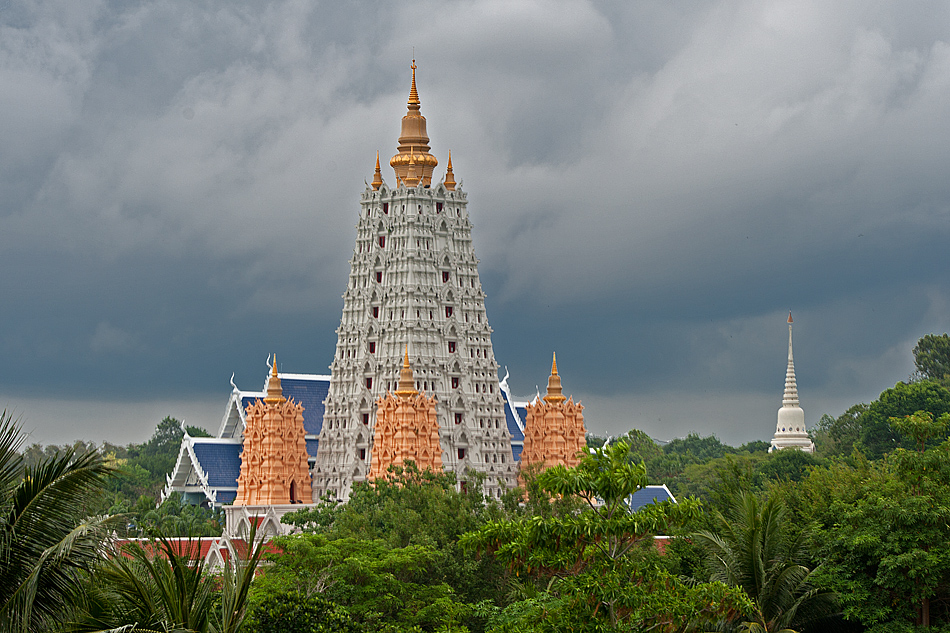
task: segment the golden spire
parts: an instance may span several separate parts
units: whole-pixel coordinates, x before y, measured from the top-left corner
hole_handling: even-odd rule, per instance
[[[429,140],[426,130],[426,120],[420,113],[420,102],[415,79],[416,64],[414,58],[411,65],[412,71],[412,80],[408,104],[407,114],[402,118],[401,133],[398,141],[398,153],[391,158],[390,164],[394,169],[397,178],[397,182],[402,181],[408,186],[414,186],[420,183],[426,186],[431,184],[432,172],[434,167],[438,165],[437,159],[430,153]],[[416,170],[416,182],[412,184],[406,181],[411,162],[421,169],[421,174]],[[420,152],[413,156],[414,149]]]
[[[414,386],[415,384],[412,370],[409,364],[408,349],[408,343],[406,347],[403,366],[400,372],[400,378],[398,387],[394,395],[403,398],[411,398],[419,393]]]
[[[379,152],[377,151],[375,170],[374,178],[371,184],[374,190],[378,190],[383,183],[381,175],[380,165],[379,158]]]
[[[566,398],[562,393],[561,380],[557,372],[556,359],[556,355],[555,353],[552,363],[551,375],[548,382],[547,395],[543,398],[545,402],[551,403],[564,401]]]
[[[448,160],[447,169],[444,181],[444,185],[447,190],[454,191],[456,187],[456,182],[454,176],[451,155],[451,150],[449,150],[448,156]]]
[[[264,402],[268,404],[277,404],[282,402],[286,399],[282,397],[282,389],[280,380],[278,375],[276,355],[274,353],[271,374],[268,380],[266,397],[264,398]]]
[[[790,324],[792,324],[793,323],[792,314],[790,310],[787,322]]]
[[[412,77],[410,93],[408,103],[410,107],[414,105],[418,107],[414,108],[418,111],[420,102],[416,85],[416,72],[417,67],[413,58],[411,65],[412,73]]]

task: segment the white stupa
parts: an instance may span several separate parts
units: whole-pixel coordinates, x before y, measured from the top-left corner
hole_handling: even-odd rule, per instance
[[[794,368],[792,344],[792,316],[790,311],[788,319],[789,335],[788,360],[783,401],[783,405],[778,411],[776,428],[769,451],[795,448],[810,453],[814,453],[815,447],[807,433],[803,411],[800,407]]]

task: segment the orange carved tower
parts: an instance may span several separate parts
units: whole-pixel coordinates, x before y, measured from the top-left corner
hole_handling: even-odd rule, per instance
[[[303,406],[283,397],[275,356],[263,403],[259,398],[247,408],[241,469],[238,481],[238,491],[233,505],[270,505],[296,503],[310,503],[312,496],[311,479],[308,466],[303,421]]]
[[[579,402],[575,404],[572,398],[568,399],[562,393],[561,380],[558,374],[555,355],[552,364],[551,375],[548,382],[547,393],[543,400],[527,405],[526,412],[524,447],[520,461],[522,468],[531,464],[540,463],[544,469],[559,463],[572,468],[580,462],[579,454],[586,449],[585,429],[582,411],[583,407]]]
[[[368,478],[373,479],[384,477],[390,465],[401,465],[407,460],[413,460],[420,470],[430,469],[436,471],[442,471],[442,453],[439,437],[439,425],[436,412],[436,399],[417,392],[409,361],[407,348],[397,390],[378,399],[371,467]]]

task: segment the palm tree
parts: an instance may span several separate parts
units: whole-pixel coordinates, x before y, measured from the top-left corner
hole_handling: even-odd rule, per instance
[[[752,633],[778,633],[831,614],[835,609],[835,594],[817,589],[812,583],[815,571],[805,566],[807,559],[803,531],[793,534],[785,506],[775,496],[761,502],[753,493],[739,490],[729,499],[724,512],[716,511],[711,518],[713,530],[695,533],[692,538],[703,551],[709,579],[742,588],[756,606],[754,621],[745,624]]]
[[[109,558],[96,574],[85,617],[73,627],[77,631],[123,630],[128,631],[188,631],[198,633],[235,633],[241,625],[245,616],[251,582],[264,551],[264,539],[257,537],[254,526],[247,542],[232,542],[238,555],[227,560],[219,574],[208,567],[200,554],[200,541],[192,538],[169,537],[160,535],[146,541],[129,543]]]
[[[4,410],[0,415],[0,630],[22,632],[56,629],[82,599],[81,574],[99,562],[113,518],[87,517],[87,508],[103,490],[112,470],[96,451],[79,456],[72,448],[43,459],[33,467],[24,468],[19,451],[24,439],[16,421]]]

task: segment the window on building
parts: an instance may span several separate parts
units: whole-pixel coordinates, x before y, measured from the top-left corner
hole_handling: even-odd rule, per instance
[[[369,414],[367,413],[363,413],[362,416],[362,421],[364,425],[368,425],[369,419]]]
[[[389,208],[389,204],[387,203],[383,203],[383,210],[384,214],[388,214]]]
[[[447,271],[443,271],[442,274],[442,279],[443,283],[445,283],[449,281],[450,273]]]
[[[367,377],[365,380],[366,388],[368,389],[372,389],[372,377]]]
[[[452,377],[451,380],[452,388],[456,390],[459,386],[459,378],[457,377]]]
[[[373,318],[377,318],[378,320],[379,314],[379,307],[375,305],[372,309]]]
[[[385,236],[379,236],[378,238],[378,242],[380,247],[383,248],[385,247]]]
[[[451,306],[446,306],[445,310],[446,318],[450,318],[452,316],[453,312],[453,307]]]
[[[456,352],[456,342],[454,341],[449,341],[448,344],[448,351],[450,354]]]
[[[437,213],[441,213],[443,209],[443,203],[439,202],[437,202],[436,205],[436,209]]]
[[[366,456],[366,449],[364,448],[360,448],[359,451],[359,459],[361,460],[365,460]]]
[[[461,460],[465,458],[466,454],[466,449],[464,448],[458,448],[457,451],[458,459]]]
[[[370,342],[369,343],[369,352],[374,354],[376,350],[376,342],[372,341]]]
[[[462,423],[463,414],[461,413],[455,413],[455,424],[458,425]]]
[[[382,273],[381,271],[377,271],[375,274],[376,281],[377,283],[381,283],[382,281]]]

